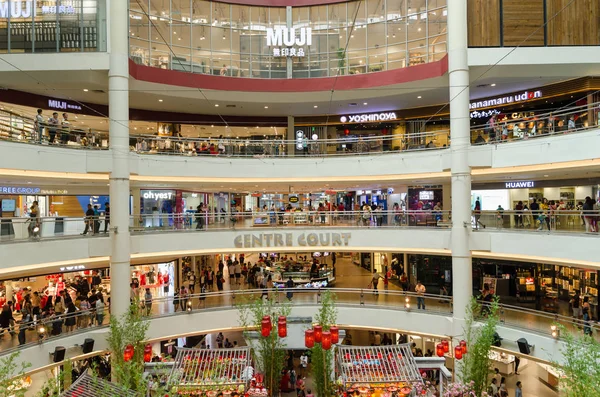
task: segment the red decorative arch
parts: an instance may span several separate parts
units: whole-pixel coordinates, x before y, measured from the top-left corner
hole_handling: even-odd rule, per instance
[[[443,76],[448,70],[447,55],[442,60],[409,67],[385,71],[362,74],[331,77],[287,79],[273,79],[245,78],[209,75],[169,70],[136,64],[130,60],[130,75],[137,80],[161,84],[224,91],[261,92],[310,92],[327,91],[332,89],[339,90],[347,90],[394,85]]]

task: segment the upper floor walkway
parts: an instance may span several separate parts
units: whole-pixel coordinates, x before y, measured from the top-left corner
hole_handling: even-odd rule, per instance
[[[216,223],[208,224],[210,213],[200,217],[169,215],[134,216],[131,220],[130,254],[133,263],[143,263],[155,259],[207,254],[267,252],[312,252],[316,251],[359,252],[386,252],[443,255],[451,255],[450,212],[419,211],[403,213],[377,213],[367,216],[362,213],[309,213],[303,212],[281,213],[270,212],[232,215],[218,214]],[[568,265],[589,269],[599,269],[597,250],[598,232],[586,232],[580,212],[558,212],[551,214],[541,213],[503,213],[499,219],[497,212],[486,212],[473,215],[473,224],[464,226],[474,229],[468,238],[473,257],[535,263]],[[56,273],[82,266],[86,269],[107,267],[111,253],[109,234],[102,233],[102,218],[87,227],[81,218],[43,218],[39,228],[29,219],[18,218],[2,224],[4,233],[0,242],[0,254],[7,259],[0,264],[0,276],[5,279],[33,276],[42,273]],[[477,220],[489,227],[475,229]],[[583,214],[589,218],[599,216],[595,214]],[[93,236],[94,227],[99,231]]]
[[[367,289],[335,288],[330,290],[337,298],[337,325],[343,329],[378,330],[382,332],[409,333],[437,339],[448,339],[450,335],[455,335],[452,313],[452,301],[446,296],[424,294],[425,309],[416,307],[417,295],[409,292],[383,291],[376,295]],[[191,295],[175,304],[172,296],[155,297],[146,308],[150,325],[147,334],[148,341],[155,342],[187,336],[241,329],[237,305],[260,297],[264,290],[240,289]],[[62,316],[50,316],[34,323],[17,324],[16,331],[24,327],[23,344],[19,346],[16,338],[5,338],[0,342],[2,355],[17,351],[21,353],[18,359],[33,364],[32,371],[50,364],[49,353],[53,352],[56,346],[67,347],[67,359],[81,354],[81,350],[76,347],[86,338],[95,339],[94,350],[100,352],[107,349],[106,340],[109,308],[102,312],[78,312],[74,316],[80,326],[65,332],[62,324],[55,324],[67,318]],[[563,325],[568,332],[579,333],[584,326],[597,330],[594,324],[524,308],[502,305],[499,314],[501,321],[497,329],[502,341],[502,348],[518,353],[517,339],[525,338],[532,347],[531,358],[544,361],[561,361],[562,341],[552,336],[552,325]],[[314,318],[319,305],[322,290],[276,289],[267,292],[278,303],[288,302],[291,307],[290,317]],[[289,301],[286,296],[289,291],[293,296]],[[175,321],[178,327],[172,327]],[[93,318],[90,325],[89,316]]]
[[[449,131],[441,126],[439,130],[399,135],[387,135],[353,140],[300,138],[293,140],[258,140],[227,138],[215,139],[167,137],[132,135],[130,162],[131,178],[143,182],[199,182],[226,182],[263,180],[289,182],[304,180],[365,179],[378,181],[431,179],[448,180],[451,161]],[[518,179],[520,173],[573,169],[588,172],[596,170],[598,156],[596,148],[600,143],[597,122],[600,103],[557,110],[550,113],[498,123],[492,128],[487,123],[471,127],[471,140],[473,144],[467,155],[475,178],[493,179],[497,176],[512,174]],[[0,147],[0,169],[4,175],[18,175],[20,171],[44,171],[46,177],[84,179],[103,182],[111,170],[111,164],[108,137],[105,133],[55,129],[42,125],[39,131],[33,129],[35,122],[31,118],[28,123],[13,123],[9,121],[0,137],[6,141]],[[70,175],[53,175],[52,172]]]

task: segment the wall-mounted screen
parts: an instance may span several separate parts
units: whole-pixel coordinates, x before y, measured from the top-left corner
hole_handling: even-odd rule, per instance
[[[3,199],[1,203],[2,212],[13,212],[15,211],[16,203],[14,199]]]

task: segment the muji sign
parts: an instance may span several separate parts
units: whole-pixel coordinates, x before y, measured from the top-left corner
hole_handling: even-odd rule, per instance
[[[269,47],[273,47],[273,56],[282,56],[301,57],[305,56],[305,51],[302,46],[312,46],[312,28],[295,28],[277,27],[275,28],[267,28],[266,34],[267,46]]]

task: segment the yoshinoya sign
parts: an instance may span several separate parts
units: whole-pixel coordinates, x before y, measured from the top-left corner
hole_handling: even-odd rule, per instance
[[[271,233],[249,234],[238,235],[234,239],[234,246],[237,248],[253,248],[276,247],[318,247],[341,246],[347,246],[351,237],[351,233],[345,233],[326,232],[322,233],[302,233],[294,236],[294,233]]]
[[[535,182],[533,181],[519,181],[515,182],[506,182],[505,184],[505,188],[509,189],[522,188],[534,188],[535,186]]]
[[[0,19],[6,19],[10,17],[12,19],[27,18],[36,17],[36,9],[34,1],[30,0],[24,0],[22,1],[14,0],[10,2],[5,0],[0,2]],[[63,15],[72,15],[76,14],[76,9],[70,5],[62,5],[58,6],[41,6],[41,15],[54,15],[58,14]]]
[[[173,196],[173,192],[161,191],[145,191],[141,196],[145,199],[150,199],[155,200],[166,199],[170,200]]]
[[[78,104],[74,104],[66,101],[54,99],[48,99],[48,107],[52,109],[69,110],[82,110],[82,106]]]
[[[312,46],[312,28],[297,28],[276,27],[274,28],[266,28],[266,34],[267,46],[272,47],[272,55],[275,57],[304,57],[306,52],[303,46]]]
[[[350,123],[371,122],[384,121],[397,120],[396,112],[383,112],[381,113],[374,113],[355,115],[341,116],[339,120],[343,123],[350,122]]]
[[[473,110],[477,109],[503,105],[509,105],[515,103],[522,102],[534,99],[542,98],[543,95],[541,90],[536,91],[525,91],[519,94],[503,96],[496,98],[479,101],[471,102],[470,105],[470,109]]]

